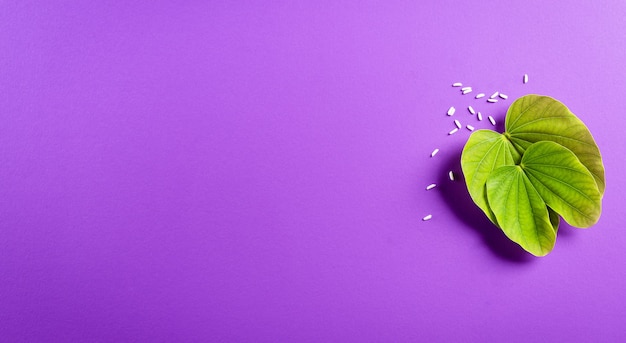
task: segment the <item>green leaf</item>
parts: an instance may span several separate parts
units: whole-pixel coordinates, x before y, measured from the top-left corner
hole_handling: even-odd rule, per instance
[[[521,155],[533,143],[541,141],[553,141],[571,150],[585,167],[590,171],[594,178],[600,193],[604,194],[605,184],[605,173],[600,152],[591,134],[582,121],[578,118],[562,103],[550,97],[537,95],[526,95],[516,100],[508,109],[505,121],[505,134]]]
[[[487,198],[485,187],[489,174],[496,168],[507,165],[513,165],[519,163],[521,156],[514,148],[506,137],[496,132],[488,130],[478,130],[471,135],[463,150],[461,158],[461,166],[464,174],[467,187],[471,197],[493,223],[498,226],[496,217],[490,208]]]
[[[521,161],[521,167],[545,203],[564,218],[563,219],[573,226],[583,228],[590,227],[598,221],[601,211],[601,194],[597,188],[593,176],[570,150],[556,143],[549,141],[541,141],[533,144],[528,147]]]
[[[545,256],[553,249],[556,239],[556,230],[551,222],[547,206],[520,166],[505,166],[495,169],[488,178],[486,186],[489,204],[503,231],[507,237],[535,256]]]
[[[553,249],[561,217],[573,226],[585,228],[595,224],[600,217],[602,196],[605,188],[605,172],[600,152],[589,130],[565,105],[550,97],[535,95],[527,95],[515,101],[507,111],[504,134],[485,130],[476,131],[470,137],[463,150],[461,164],[468,190],[473,200],[496,226],[500,227],[507,236],[535,256],[544,256]]]
[[[555,232],[556,233],[558,232],[558,228],[560,223],[560,218],[558,214],[555,211],[548,207],[549,218]]]

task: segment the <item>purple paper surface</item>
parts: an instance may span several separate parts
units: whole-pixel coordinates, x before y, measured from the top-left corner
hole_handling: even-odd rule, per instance
[[[578,3],[450,1],[360,2],[207,1],[176,2],[6,1],[0,4],[0,339],[7,342],[614,342],[626,338],[626,269],[624,217],[624,95],[626,91],[626,2],[614,0]],[[465,127],[452,136],[453,118],[477,128],[493,128],[486,118],[492,114],[501,130],[505,111],[515,98],[530,93],[549,95],[562,101],[588,125],[603,153],[607,183],[601,220],[587,231],[562,224],[554,251],[545,258],[534,258],[502,235],[471,202],[460,175],[459,154],[470,133]],[[492,105],[484,101],[497,90],[510,96]],[[453,81],[472,86],[474,92],[462,96]],[[482,123],[467,111],[468,104],[484,114]],[[445,114],[451,105],[458,109],[452,118]],[[457,173],[457,181],[447,180],[450,169]]]

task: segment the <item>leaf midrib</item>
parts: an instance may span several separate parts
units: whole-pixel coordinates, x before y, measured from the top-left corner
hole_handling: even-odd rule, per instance
[[[519,136],[524,135],[533,135],[548,136],[561,138],[574,141],[582,144],[590,146],[595,148],[597,146],[593,144],[579,139],[578,139],[561,135],[549,133],[529,132],[525,132],[520,133],[515,133],[517,134],[509,133],[513,139],[514,138],[527,142],[533,144],[531,143],[537,142],[542,140],[531,141],[524,138],[519,137]]]
[[[496,147],[496,144],[493,144],[487,151],[483,156],[480,161],[477,162],[478,166],[482,165],[483,162],[488,155],[490,151]],[[477,171],[475,171],[472,175],[472,179],[471,184],[472,188],[475,188],[476,177]],[[492,140],[499,139],[499,137],[498,137],[497,137]],[[493,170],[493,165],[492,168],[491,170]]]
[[[551,116],[549,117],[545,117],[532,120],[514,128],[507,131],[511,134],[528,125],[530,125],[537,122],[545,120],[550,120],[560,118],[574,119],[570,116]]]
[[[595,219],[589,216],[583,212],[582,212],[577,208],[560,196],[544,183],[540,181],[533,174],[528,175],[533,177],[552,193],[554,196],[558,198],[569,207],[579,213],[586,218],[592,221]],[[591,202],[595,202],[589,196],[581,192],[577,189],[562,181],[548,174],[541,172],[537,170],[533,170],[549,178],[565,185],[570,189],[575,191]]]

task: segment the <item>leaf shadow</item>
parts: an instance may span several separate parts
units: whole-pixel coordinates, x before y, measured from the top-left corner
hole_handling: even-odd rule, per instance
[[[535,257],[525,251],[518,245],[507,238],[501,230],[494,225],[486,216],[479,207],[474,204],[467,190],[461,169],[460,161],[461,151],[458,152],[448,157],[441,165],[438,175],[441,175],[438,184],[440,192],[438,192],[451,211],[463,224],[461,227],[468,229],[479,235],[484,243],[491,251],[495,255],[503,260],[514,263],[529,263],[536,259]],[[448,176],[449,171],[453,171],[455,180],[451,181]]]
[[[574,239],[576,235],[576,232],[582,229],[576,228],[568,224],[561,216],[557,235],[557,245],[559,240],[559,239],[563,239],[567,240]]]

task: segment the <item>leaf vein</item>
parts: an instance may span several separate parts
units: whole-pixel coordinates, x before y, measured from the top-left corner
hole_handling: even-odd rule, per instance
[[[588,215],[580,210],[568,201],[554,191],[534,176],[533,176],[536,180],[549,190],[552,194],[558,198],[569,207],[588,219],[593,220],[593,218]],[[559,179],[555,178],[548,174],[535,170],[537,172],[546,176],[547,177],[565,185],[567,187],[582,195],[583,198],[585,198],[591,202],[594,202],[590,197],[578,189],[573,187]]]
[[[534,103],[533,103],[527,108],[520,112],[518,116],[516,117],[514,121],[509,127],[513,127],[517,122],[518,120],[522,118],[522,116],[532,108],[535,106],[537,106],[537,102],[536,102]],[[523,104],[519,105],[522,107],[525,105]],[[521,101],[525,102],[526,98]]]
[[[520,136],[529,135],[536,135],[543,136],[556,137],[568,140],[571,140],[579,143],[593,147],[597,149],[595,144],[587,142],[583,140],[567,136],[550,133],[529,132],[527,133],[523,133],[511,134],[511,136],[516,136],[514,137],[532,144],[534,142],[536,141],[532,141],[522,138],[520,138]],[[539,141],[541,140],[536,140]]]
[[[509,131],[509,133],[513,133],[526,126],[540,121],[546,120],[550,120],[560,118],[573,118],[570,116],[553,116],[549,117],[544,117],[533,120],[532,120],[514,128],[514,129]]]

